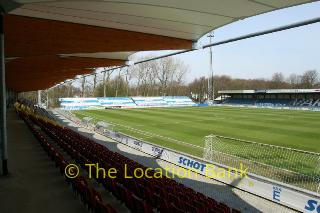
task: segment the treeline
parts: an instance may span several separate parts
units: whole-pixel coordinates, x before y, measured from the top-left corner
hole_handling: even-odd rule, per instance
[[[251,89],[304,89],[319,88],[320,84],[319,79],[319,73],[315,70],[305,71],[302,75],[291,74],[290,76],[286,77],[281,73],[277,72],[272,75],[271,79],[234,79],[229,76],[224,75],[220,76],[214,76],[215,87],[219,90],[233,90],[240,89],[238,90]]]
[[[173,57],[168,57],[157,60],[141,63],[129,68],[130,69],[125,68],[119,71],[114,70],[105,74],[95,88],[93,88],[95,96],[103,97],[107,96],[111,97],[116,96],[158,96],[173,95],[175,96],[188,94],[187,86],[185,80],[186,75],[189,71],[189,67],[183,63],[183,61]]]
[[[223,90],[241,90],[264,89],[305,89],[320,88],[319,73],[315,70],[305,71],[302,75],[291,74],[290,76],[286,77],[280,72],[274,73],[270,79],[241,79],[233,78],[227,75],[214,76],[214,83],[215,97],[219,96],[218,95],[218,91]],[[192,92],[192,94],[197,94],[197,101],[205,101],[208,96],[208,78],[202,77],[194,79],[191,83],[188,84],[188,91]],[[209,89],[211,84],[211,79],[210,77]],[[209,98],[212,99],[212,98],[209,92]]]
[[[208,99],[212,100],[212,80],[204,76],[195,79],[191,82],[187,83],[185,79],[189,71],[189,67],[182,61],[174,57],[169,57],[137,64],[128,68],[124,68],[105,72],[100,72],[90,77],[82,78],[75,82],[63,84],[48,91],[49,106],[58,106],[58,98],[69,97],[109,97],[132,96],[187,96],[191,97],[196,101],[202,102]],[[309,70],[300,75],[292,74],[289,76],[284,76],[281,72],[274,73],[270,79],[243,79],[233,78],[227,75],[217,75],[213,77],[213,81],[215,94],[217,98],[219,90],[233,90],[256,89],[298,89],[320,88],[319,77],[319,73],[315,70]],[[36,93],[25,93],[30,98],[36,100],[37,98]]]
[[[166,96],[170,95],[175,96],[188,95],[189,93],[188,87],[185,81],[186,74],[189,72],[189,68],[183,61],[173,57],[169,57],[138,64],[132,67],[113,70],[106,72],[101,72],[97,73],[91,77],[84,77],[75,82],[71,83],[69,82],[51,89],[48,92],[49,106],[56,107],[59,103],[59,98],[70,97],[109,97],[132,96]],[[32,100],[37,100],[37,96],[36,92],[28,92],[23,95]]]

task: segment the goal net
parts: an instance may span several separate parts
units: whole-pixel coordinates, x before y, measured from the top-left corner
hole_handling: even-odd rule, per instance
[[[209,135],[204,138],[204,142],[203,159],[235,168],[239,168],[240,163],[244,164],[248,169],[248,172],[265,177],[302,188],[317,192],[319,193],[320,173],[320,154],[316,153],[283,147],[265,144],[228,137],[216,135]]]

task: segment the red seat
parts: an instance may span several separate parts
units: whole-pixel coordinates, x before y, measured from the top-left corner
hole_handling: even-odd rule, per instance
[[[170,209],[170,203],[165,200],[163,200],[160,205],[160,209],[159,207],[160,213],[165,213],[170,212],[171,207]]]
[[[90,210],[94,210],[98,207],[97,206],[98,201],[102,201],[102,199],[100,193],[99,193],[94,189],[90,187],[87,187],[86,189],[85,198],[85,202],[88,206],[88,209]]]
[[[153,213],[153,209],[152,208],[147,202],[142,200],[137,197],[137,196],[134,195],[132,196],[133,202],[132,201],[133,204],[130,209],[131,209],[132,212],[147,213]]]
[[[95,213],[117,213],[117,211],[108,204],[106,204],[101,201],[97,201],[97,207],[96,205]]]
[[[170,212],[175,213],[184,213],[183,209],[180,208],[176,206],[172,203],[170,205]]]

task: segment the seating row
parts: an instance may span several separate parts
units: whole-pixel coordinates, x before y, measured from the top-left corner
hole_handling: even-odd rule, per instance
[[[111,151],[106,147],[68,128],[57,125],[54,122],[34,116],[29,116],[29,121],[38,126],[59,146],[69,154],[81,167],[89,172],[89,167],[85,164],[97,164],[106,170],[110,168],[115,168],[117,172],[117,178],[102,175],[94,176],[97,182],[103,185],[105,189],[109,191],[120,200],[133,212],[142,212],[146,213],[157,212],[205,212],[237,213],[241,211],[229,208],[226,204],[218,202],[212,198],[206,196],[174,180],[164,176],[160,178],[148,178],[144,176],[141,178],[125,178],[125,173],[132,176],[135,170],[139,168],[146,171],[146,167],[116,152]],[[74,191],[89,208],[99,212],[103,205],[99,195],[87,186],[84,178],[80,177],[68,181],[72,184]],[[53,152],[53,158],[62,171],[68,163],[50,147],[44,149],[48,152]],[[90,167],[92,175],[96,173],[95,167]],[[151,177],[154,174],[155,170],[149,170]],[[39,141],[44,140],[40,136]]]
[[[88,170],[90,168],[85,164],[99,164],[103,169],[115,168],[118,174],[116,179],[102,176],[95,177],[103,186],[115,196],[124,202],[125,205],[134,212],[151,212],[155,211],[166,212],[222,212],[226,213],[233,212],[240,212],[234,209],[230,209],[227,205],[218,202],[213,199],[195,191],[173,180],[164,176],[158,179],[154,178],[150,179],[145,177],[139,178],[125,178],[125,173],[131,176],[136,168],[147,169],[146,167],[116,152],[112,152],[104,146],[95,142],[68,128],[64,127],[56,126],[51,123],[46,123],[38,121],[38,125],[49,135],[80,164],[83,168]],[[95,174],[95,168],[91,166],[92,174]],[[150,176],[153,176],[154,171],[150,170]],[[125,172],[125,164],[127,170]]]
[[[33,134],[39,142],[48,155],[55,163],[56,167],[58,167],[62,176],[64,176],[67,183],[72,185],[73,191],[76,197],[80,197],[80,200],[84,203],[88,210],[97,213],[117,213],[109,204],[104,203],[102,199],[100,194],[93,188],[89,186],[84,177],[80,176],[74,179],[71,179],[65,176],[65,168],[69,163],[64,158],[62,153],[51,144],[41,132],[36,128],[31,120],[25,115],[20,114],[20,116],[25,122]]]

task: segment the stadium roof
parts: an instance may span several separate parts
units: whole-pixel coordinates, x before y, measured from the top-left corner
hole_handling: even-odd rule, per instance
[[[51,0],[9,0],[0,2],[0,6],[8,12],[4,19],[6,66],[6,79],[8,88],[17,91],[27,91],[45,89],[74,76],[94,68],[120,65],[124,65],[129,56],[137,51],[191,49],[193,43],[209,31],[244,18],[286,7],[309,2],[311,0],[271,0],[267,1],[259,0],[203,0],[199,1],[189,0],[164,0],[160,1],[134,0],[127,1],[113,0],[94,1],[84,0],[55,1]]]

